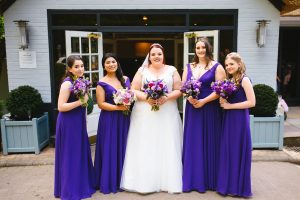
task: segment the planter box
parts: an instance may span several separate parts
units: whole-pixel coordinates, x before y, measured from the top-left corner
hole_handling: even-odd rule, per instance
[[[282,116],[270,117],[255,117],[252,115],[250,115],[250,125],[252,140],[252,147],[255,148],[276,148],[282,151],[283,145],[284,122],[284,117]]]
[[[1,120],[2,144],[3,142],[3,154],[6,155],[10,152],[35,152],[35,154],[39,154],[41,149],[46,146],[49,142],[49,130],[48,113],[44,113],[44,115],[39,118],[33,118],[32,121],[13,121],[2,119]]]

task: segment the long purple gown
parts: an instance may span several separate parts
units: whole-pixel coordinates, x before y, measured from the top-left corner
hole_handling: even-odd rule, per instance
[[[219,175],[217,187],[217,191],[222,194],[227,195],[227,194],[248,197],[252,196],[251,187],[251,160],[252,154],[251,137],[249,121],[249,109],[232,109],[230,110],[224,110],[223,123],[223,129],[221,137],[220,154]],[[242,86],[240,86],[237,91],[228,98],[228,102],[233,103],[243,102],[247,100],[245,92]]]
[[[186,192],[193,191],[204,192],[207,190],[215,190],[217,182],[217,173],[219,154],[219,149],[221,128],[222,112],[218,100],[215,100],[205,104],[202,108],[195,108],[187,101],[185,110],[184,129],[183,158],[183,191]],[[202,83],[198,99],[203,99],[212,93],[210,85],[215,79],[215,74],[218,63],[216,63],[213,67],[203,74],[199,79]],[[190,65],[188,64],[187,80],[190,80],[193,76]]]
[[[110,111],[102,110],[99,119],[97,135],[96,147],[95,160],[96,182],[96,186],[103,194],[114,193],[120,191],[120,184],[121,176],[125,154],[128,133],[130,121],[130,115],[125,115],[120,111]],[[113,93],[117,90],[110,85],[104,82],[99,81],[97,84],[104,88],[105,92],[105,102],[112,104],[115,104],[113,100]],[[128,78],[125,85],[130,89],[130,82]]]
[[[80,106],[66,112],[60,112],[58,115],[56,127],[56,135],[55,158],[55,172],[54,195],[56,198],[60,198],[64,200],[77,200],[90,197],[95,191],[94,187],[95,183],[94,169],[92,163],[90,146],[87,133],[86,122],[86,108]],[[71,91],[71,93],[68,102],[73,102],[78,100]],[[67,77],[64,81],[68,81],[72,82],[71,78]]]

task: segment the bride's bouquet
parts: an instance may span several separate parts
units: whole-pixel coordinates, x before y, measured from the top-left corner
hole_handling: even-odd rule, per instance
[[[222,97],[222,98],[227,99],[231,94],[237,90],[237,85],[233,80],[225,79],[226,80],[213,82],[212,81],[211,88],[214,92]]]
[[[91,86],[91,82],[83,77],[76,77],[72,79],[74,80],[72,86],[70,87],[70,91],[73,92],[76,97],[82,102],[84,102],[84,97],[87,93],[89,96],[89,90]],[[87,102],[85,103],[83,103],[82,106],[86,107],[88,105]]]
[[[193,79],[189,79],[191,80],[187,80],[183,85],[180,90],[183,93],[184,97],[188,98],[190,96],[194,98],[194,99],[198,99],[198,95],[200,94],[201,83],[202,84],[199,80]]]
[[[168,90],[166,83],[161,79],[157,79],[157,80],[148,81],[144,84],[143,89],[143,90],[147,95],[147,99],[151,99],[156,100],[163,96],[167,96]],[[158,111],[159,109],[159,105],[153,105],[151,109],[151,111]]]
[[[113,99],[116,105],[122,105],[130,107],[136,100],[136,97],[133,91],[132,91],[127,88],[121,88],[123,89],[118,89],[117,91],[113,93]],[[128,115],[130,111],[129,109],[124,111],[123,110],[123,114]]]

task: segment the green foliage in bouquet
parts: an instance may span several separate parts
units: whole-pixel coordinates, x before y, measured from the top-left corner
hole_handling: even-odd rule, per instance
[[[250,109],[250,114],[251,114],[257,117],[272,117],[276,115],[276,111],[278,104],[278,96],[272,87],[269,86],[264,84],[258,84],[253,87],[256,99],[256,106]]]
[[[37,90],[30,86],[26,85],[24,86],[20,86],[10,92],[7,101],[7,109],[10,113],[11,114],[11,118],[15,120],[29,120],[34,117],[38,117],[42,115],[41,108],[43,102],[40,94]]]
[[[94,104],[92,97],[91,98],[90,94],[87,102],[87,114],[88,114],[92,113]]]

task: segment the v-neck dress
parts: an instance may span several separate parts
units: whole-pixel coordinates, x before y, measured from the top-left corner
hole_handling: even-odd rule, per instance
[[[183,155],[183,191],[186,192],[193,191],[204,192],[207,190],[215,190],[217,182],[217,175],[220,141],[222,113],[218,100],[215,100],[205,104],[202,108],[194,108],[187,100],[186,103],[184,122],[184,132]],[[198,99],[202,99],[208,96],[212,93],[211,84],[215,79],[215,74],[218,63],[217,63],[202,75],[199,79],[202,83]],[[190,65],[190,64],[187,65],[188,70],[187,77],[187,81],[194,77],[193,76]]]
[[[98,126],[96,144],[95,161],[94,163],[96,175],[96,184],[97,188],[104,194],[113,193],[120,191],[120,182],[127,141],[127,137],[130,121],[130,114],[128,115],[123,114],[122,111],[113,111],[101,110]],[[105,102],[115,105],[113,98],[113,93],[117,91],[113,86],[104,82],[99,81],[98,85],[104,88],[105,94]],[[126,81],[126,87],[130,88],[130,82],[128,78]]]

